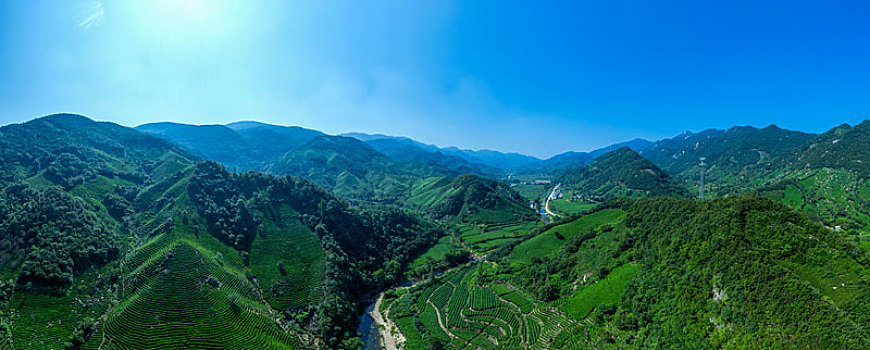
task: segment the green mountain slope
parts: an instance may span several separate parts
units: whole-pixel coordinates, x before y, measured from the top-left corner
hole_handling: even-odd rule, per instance
[[[158,138],[109,123],[96,123],[79,116],[55,116],[1,128],[4,157],[4,180],[0,185],[0,334],[0,348],[45,349],[68,347],[90,349],[139,349],[196,348],[204,349],[297,348],[302,344],[333,348],[357,348],[355,339],[359,301],[365,292],[398,282],[406,264],[443,235],[435,225],[394,209],[354,207],[309,181],[294,177],[279,177],[258,173],[233,174],[214,162],[194,163],[195,157]],[[60,164],[52,157],[67,152],[79,162]],[[60,175],[46,176],[56,166]]]
[[[365,142],[379,152],[397,161],[404,162],[414,162],[440,166],[454,174],[472,174],[486,176],[495,176],[501,174],[502,170],[497,169],[481,164],[473,163],[463,158],[453,155],[447,155],[443,153],[438,149],[406,138],[390,137],[383,137],[379,138],[368,138]]]
[[[660,141],[639,153],[689,188],[697,188],[699,180],[699,157],[705,157],[708,165],[705,176],[708,184],[708,192],[714,194],[738,193],[758,185],[760,177],[767,176],[766,172],[759,173],[755,170],[778,158],[792,153],[811,140],[815,135],[782,129],[772,125],[761,129],[750,127],[735,127],[725,130],[706,130],[699,133],[685,133],[673,138]]]
[[[267,166],[265,170],[271,173],[282,175],[288,174],[307,178],[343,196],[351,198],[378,201],[394,201],[405,196],[409,188],[426,176],[446,174],[441,169],[417,163],[407,163],[397,162],[378,152],[363,142],[353,138],[337,136],[320,136],[286,153]]]
[[[287,152],[311,140],[324,134],[318,131],[292,126],[280,126],[255,122],[237,122],[226,125],[230,128],[243,137],[255,152],[258,163],[254,170],[262,170],[266,164],[281,156]]]
[[[156,136],[179,145],[188,151],[195,154],[204,159],[214,160],[243,170],[250,170],[256,166],[257,158],[256,151],[248,141],[233,130],[223,125],[192,125],[163,122],[139,125],[136,130]]]
[[[866,306],[870,298],[870,254],[843,233],[822,227],[784,205],[757,196],[740,196],[701,202],[663,198],[614,201],[581,218],[551,227],[493,261],[472,263],[404,292],[388,295],[383,309],[388,311],[412,346],[434,348],[628,349],[795,348],[866,348],[870,342],[870,310]]]
[[[461,222],[471,222],[485,224],[493,224],[534,220],[536,216],[534,210],[530,209],[525,199],[507,185],[501,182],[472,175],[463,175],[455,178],[443,177],[433,177],[410,189],[410,198],[405,202],[413,207],[422,209],[437,218],[448,218]]]
[[[405,152],[399,152],[402,156],[394,159],[379,152],[366,143],[355,138],[325,135],[317,131],[296,127],[286,127],[253,122],[240,122],[227,125],[199,126],[168,123],[145,124],[136,128],[177,143],[208,160],[215,160],[229,167],[239,170],[263,171],[278,175],[292,175],[307,178],[344,197],[371,201],[394,202],[405,197],[409,188],[428,176],[457,175],[466,172],[484,172],[483,168],[456,157],[440,158],[436,155],[432,156],[417,157]]]
[[[138,126],[137,130],[154,135],[180,145],[187,150],[200,156],[205,159],[217,161],[229,167],[243,171],[250,170],[262,171],[266,165],[290,150],[299,146],[323,134],[317,131],[296,127],[288,127],[252,122],[239,122],[226,125],[193,125],[174,123],[151,123]]]
[[[474,150],[462,149],[455,147],[447,147],[439,149],[442,154],[460,157],[472,163],[485,165],[492,168],[499,169],[505,172],[514,172],[536,163],[540,162],[540,159],[530,156],[517,153],[507,153],[490,150]]]
[[[767,179],[768,185],[761,187],[759,191],[762,195],[784,202],[806,213],[812,218],[831,227],[839,226],[853,234],[864,234],[870,230],[870,168],[870,151],[866,146],[870,141],[870,120],[853,127],[845,125],[833,129],[815,138],[793,153],[782,156],[765,168],[764,172],[775,174]]]
[[[806,168],[834,168],[846,170],[865,176],[870,176],[870,148],[866,147],[867,142],[870,138],[870,119],[852,127],[848,125],[841,125],[813,139],[789,155],[781,157],[774,166],[785,168],[789,165],[797,169]]]
[[[617,197],[681,196],[687,196],[687,191],[662,172],[654,165],[629,148],[621,148],[614,151],[604,154],[588,165],[578,168],[570,169],[560,176],[563,185],[567,191],[579,196],[584,199],[594,201]]]
[[[115,178],[133,182],[150,182],[162,179],[191,163],[190,159],[196,158],[175,145],[111,123],[97,123],[79,115],[59,114],[33,120],[27,123],[8,125],[0,128],[0,180],[7,181],[26,181],[39,185],[55,184],[68,189],[98,177]]]

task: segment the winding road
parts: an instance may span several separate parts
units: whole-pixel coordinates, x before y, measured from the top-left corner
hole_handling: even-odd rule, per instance
[[[550,203],[550,201],[558,189],[560,188],[561,184],[557,184],[551,191],[547,196],[546,199],[544,208],[547,214],[552,217],[557,217],[560,216],[551,211],[549,207]]]

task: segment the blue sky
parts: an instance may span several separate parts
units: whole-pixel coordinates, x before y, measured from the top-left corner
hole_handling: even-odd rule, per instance
[[[354,131],[402,135],[438,145],[513,151],[544,157],[568,150],[588,150],[636,137],[655,139],[712,127],[775,125],[817,133],[843,123],[856,123],[870,116],[870,5],[861,1],[578,1],[552,2],[506,1],[276,1],[160,0],[144,1],[48,0],[0,2],[0,124],[19,122],[55,112],[73,112],[126,125],[166,120],[201,124],[251,120],[308,127],[334,133]]]

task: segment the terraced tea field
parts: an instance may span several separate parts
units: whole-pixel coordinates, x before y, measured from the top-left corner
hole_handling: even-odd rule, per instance
[[[299,221],[287,206],[281,206],[266,214],[272,217],[264,223],[263,233],[254,241],[251,251],[250,260],[251,273],[257,277],[267,299],[273,308],[281,310],[304,306],[317,300],[322,272],[323,250],[315,233]]]
[[[582,287],[573,295],[567,298],[560,299],[560,308],[573,317],[578,319],[587,317],[594,309],[600,305],[618,303],[620,298],[629,282],[636,277],[639,271],[639,266],[635,264],[625,264],[613,270],[607,277],[592,284]]]
[[[521,185],[512,186],[513,189],[518,192],[521,196],[527,200],[532,201],[541,201],[548,193],[549,185],[539,184],[538,185],[532,184],[519,184]]]
[[[386,308],[408,339],[407,348],[426,346],[433,341],[439,342],[451,349],[547,349],[564,346],[583,346],[582,341],[573,335],[581,333],[586,323],[571,319],[553,305],[536,301],[512,285],[501,282],[485,282],[491,263],[478,263],[471,266],[460,268],[441,277],[434,283],[419,286],[395,300]],[[419,322],[423,329],[414,324]]]
[[[136,285],[135,292],[123,300],[109,315],[105,323],[84,348],[89,349],[234,349],[253,348],[290,349],[294,341],[291,335],[283,331],[275,321],[277,315],[261,303],[257,294],[244,277],[231,269],[223,268],[220,263],[193,243],[181,240],[172,244],[160,254],[158,259],[152,259],[137,272],[137,279],[130,282]]]
[[[571,222],[554,227],[518,245],[513,251],[511,260],[513,264],[527,264],[531,263],[534,257],[541,257],[557,253],[564,244],[564,240],[577,236],[589,230],[595,230],[607,225],[615,225],[621,221],[625,215],[624,211],[617,209],[606,209],[582,217]]]
[[[841,226],[854,234],[865,234],[870,232],[870,211],[867,206],[870,201],[870,182],[855,173],[843,170],[823,169],[815,169],[795,173],[779,185],[761,191],[764,196],[774,200],[781,201],[806,214],[815,220],[822,222],[829,226]]]
[[[461,225],[458,229],[458,234],[463,243],[470,249],[479,254],[485,254],[503,244],[515,241],[520,239],[540,225],[539,221],[516,224],[494,225]]]
[[[296,334],[287,330],[274,306],[290,308],[305,305],[316,298],[320,280],[322,255],[316,236],[283,207],[272,213],[264,213],[264,233],[255,240],[250,256],[250,267],[246,267],[238,251],[224,244],[208,233],[204,225],[184,225],[179,218],[167,232],[160,233],[129,253],[120,265],[123,272],[119,303],[111,308],[83,349],[297,349]],[[287,285],[287,289],[272,293],[276,285]],[[280,270],[276,261],[286,261],[285,270]],[[261,290],[256,281],[270,286]],[[164,224],[155,224],[157,233]]]

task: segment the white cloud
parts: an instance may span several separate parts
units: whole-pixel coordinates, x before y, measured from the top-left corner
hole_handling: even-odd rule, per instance
[[[100,25],[104,22],[105,12],[101,1],[88,1],[81,4],[80,7],[79,16],[80,20],[78,25],[82,28],[89,29]]]

